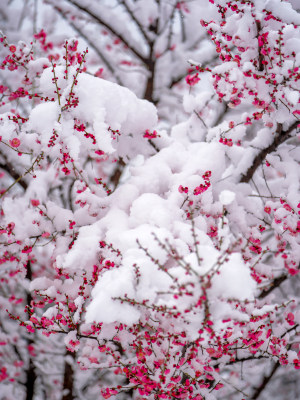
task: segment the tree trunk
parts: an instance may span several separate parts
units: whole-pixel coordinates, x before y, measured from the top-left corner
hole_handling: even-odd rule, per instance
[[[67,350],[64,368],[64,372],[63,391],[63,395],[62,400],[74,400],[73,388],[74,384],[74,374],[73,367],[68,361],[67,356],[72,357],[72,359],[75,359],[75,354]]]
[[[26,384],[25,382],[26,390],[26,400],[32,400],[34,396],[34,389],[35,383],[37,376],[35,371],[35,367],[31,357],[29,354],[29,361],[28,368],[26,372]],[[31,264],[29,260],[27,263],[27,270],[26,277],[30,282],[32,279],[32,273]],[[32,299],[31,293],[29,291],[27,294],[27,306],[30,307]],[[27,342],[28,344],[29,345],[33,345],[34,341],[30,339],[29,338]]]

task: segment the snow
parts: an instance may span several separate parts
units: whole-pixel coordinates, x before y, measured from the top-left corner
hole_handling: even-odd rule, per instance
[[[286,22],[292,24],[300,24],[300,15],[293,9],[291,4],[287,2],[282,3],[281,1],[277,0],[268,0],[265,7],[269,10],[275,15],[282,19]]]
[[[220,296],[226,299],[253,300],[254,298],[254,292],[256,288],[256,283],[251,277],[249,269],[244,263],[240,254],[236,253],[230,256],[228,261],[220,268],[220,274],[216,274],[213,279],[213,296],[218,297]]]
[[[219,197],[220,201],[223,205],[227,205],[231,204],[234,200],[236,196],[237,195],[233,192],[228,190],[224,190],[220,193]]]
[[[117,321],[129,325],[136,323],[139,319],[140,315],[136,308],[126,303],[120,304],[120,301],[113,300],[114,297],[123,297],[127,295],[134,298],[135,292],[133,284],[132,269],[127,267],[107,272],[98,283],[92,293],[94,300],[88,307],[86,315],[86,321],[91,322],[95,320],[108,323]]]
[[[81,74],[78,79],[78,88],[76,92],[79,98],[79,105],[76,113],[80,119],[85,118],[89,120],[105,119],[105,122],[113,129],[119,129],[126,134],[133,133],[131,134],[141,133],[155,125],[157,121],[156,109],[152,104],[144,100],[139,100],[128,88],[122,88],[118,85],[86,74]]]
[[[49,102],[43,103],[38,105],[32,110],[29,117],[28,128],[33,131],[37,132],[39,136],[39,140],[41,141],[44,148],[46,148],[53,133],[53,127],[55,127],[58,119],[59,113],[59,106],[57,102]]]
[[[137,225],[141,225],[144,223],[149,223],[154,226],[159,226],[168,228],[171,224],[172,220],[176,217],[177,212],[176,208],[170,208],[168,211],[168,205],[167,200],[163,199],[159,196],[153,193],[144,193],[132,203],[132,206],[130,210],[131,216],[132,224]]]
[[[156,292],[167,292],[172,282],[171,275],[182,283],[188,282],[190,278],[182,267],[175,265],[169,269],[170,276],[157,268],[156,263],[150,260],[150,256],[164,266],[168,261],[168,253],[159,243],[174,245],[182,258],[188,264],[200,275],[213,273],[210,296],[222,302],[232,298],[240,300],[253,299],[256,285],[239,254],[233,254],[223,261],[219,272],[214,270],[219,254],[214,248],[209,237],[204,234],[202,229],[207,230],[205,219],[200,216],[195,219],[197,237],[201,244],[198,248],[201,259],[200,266],[194,253],[190,254],[188,243],[192,245],[193,241],[190,222],[182,220],[183,214],[178,207],[182,202],[182,196],[178,191],[179,184],[188,185],[190,190],[200,184],[199,176],[208,170],[212,171],[211,181],[218,181],[224,172],[223,160],[224,148],[217,143],[197,143],[185,146],[176,142],[141,164],[137,171],[136,167],[132,168],[131,174],[126,182],[114,192],[111,199],[113,206],[103,218],[95,224],[103,239],[112,244],[122,252],[123,259],[119,268],[106,272],[100,277],[92,294],[93,299],[87,310],[87,321],[108,322],[123,322],[129,324],[136,323],[140,315],[136,307],[113,299],[119,297],[123,299],[125,295],[141,302],[145,300],[159,304],[172,305],[172,301],[158,297]],[[235,193],[224,189],[219,195],[221,205],[230,205],[235,199]],[[69,255],[74,254],[66,266],[77,262],[75,250],[86,246],[80,232],[78,239]],[[140,274],[139,283],[135,283],[133,264],[138,265]],[[211,194],[207,191],[202,197],[210,198]],[[138,246],[137,239],[148,254]],[[173,155],[175,151],[180,156],[174,159]],[[197,166],[201,159],[201,171]],[[159,237],[159,241],[153,237]]]
[[[72,250],[66,254],[58,256],[56,261],[58,267],[64,266],[66,268],[75,269],[79,268],[84,269],[86,265],[92,265],[97,262],[97,251],[99,247],[99,231],[96,224],[91,226],[87,226],[81,227],[77,241],[75,242]],[[63,225],[66,226],[66,223]]]
[[[269,78],[276,80],[276,84],[262,78],[267,70],[259,71],[260,79],[246,76],[243,71],[257,71],[257,27],[246,3],[238,5],[248,11],[243,14],[228,7],[226,21],[220,25],[222,18],[213,5],[206,8],[194,2],[174,2],[174,7],[188,7],[188,11],[177,11],[170,2],[128,1],[136,17],[141,19],[150,39],[156,35],[146,29],[163,10],[167,16],[173,10],[176,14],[170,41],[183,33],[179,17],[185,22],[187,39],[167,54],[156,54],[168,47],[168,23],[155,44],[154,54],[156,58],[155,97],[169,113],[167,121],[158,119],[155,106],[139,98],[127,88],[82,72],[74,86],[74,96],[79,99],[78,106],[67,107],[76,68],[70,67],[67,79],[62,65],[55,68],[61,95],[57,98],[52,69],[46,59],[28,64],[38,92],[56,100],[34,105],[26,124],[9,121],[12,112],[1,115],[0,128],[5,152],[2,157],[12,165],[16,174],[23,174],[23,187],[17,185],[4,198],[1,211],[1,239],[5,245],[1,261],[3,281],[20,269],[24,281],[28,260],[32,262],[34,275],[41,272],[52,279],[39,276],[29,286],[46,297],[46,306],[34,312],[55,321],[59,312],[71,318],[79,328],[68,332],[72,325],[55,324],[54,330],[65,330],[64,342],[70,351],[77,350],[82,341],[81,358],[88,367],[101,368],[141,364],[135,357],[135,344],[143,346],[145,332],[161,336],[161,342],[150,341],[153,354],[147,360],[150,369],[154,359],[171,364],[171,373],[164,372],[167,381],[179,366],[181,385],[183,373],[194,374],[189,363],[182,367],[178,359],[186,352],[199,351],[191,361],[195,370],[202,371],[204,364],[215,363],[213,356],[206,351],[208,346],[228,348],[228,353],[220,355],[221,381],[224,363],[229,372],[234,372],[233,356],[256,358],[254,346],[245,343],[254,331],[266,339],[269,326],[272,335],[280,335],[281,353],[286,353],[291,364],[297,356],[281,339],[295,335],[287,318],[290,311],[295,313],[295,321],[299,323],[300,313],[291,299],[297,287],[286,280],[286,290],[261,300],[259,294],[274,283],[275,278],[288,273],[294,274],[299,263],[299,161],[296,131],[257,167],[250,183],[241,183],[242,177],[252,165],[256,155],[274,142],[276,124],[282,122],[284,130],[294,123],[299,96],[299,83],[292,71],[298,64],[291,52],[299,50],[299,27],[283,26],[282,67],[269,65]],[[286,2],[256,0],[255,13],[263,21],[262,33],[269,33],[268,44],[273,55],[278,37],[279,21],[262,17],[264,6],[294,24],[300,18]],[[190,56],[212,69],[211,73],[199,74],[200,83],[192,87],[177,85],[181,97],[169,96],[167,103],[160,94],[160,82],[165,90],[177,73],[186,74]],[[207,43],[204,29],[200,28],[199,37],[192,34],[197,19],[197,26],[202,13],[216,31],[215,43],[226,40],[228,52],[240,53],[240,60],[215,63],[215,54]],[[124,82],[132,81],[137,93],[142,93],[149,72],[138,62]],[[122,5],[107,0],[102,6],[88,0],[83,3],[95,11],[104,10],[106,2],[111,8],[105,19],[122,11],[116,21],[127,22]],[[128,31],[124,22],[118,29],[146,54],[148,41],[142,40],[138,25]],[[123,161],[127,166],[115,189],[113,173]],[[124,52],[111,50],[111,62],[118,67]],[[3,189],[14,182],[3,166]],[[155,130],[161,136],[150,141],[144,137],[145,130]],[[266,356],[271,347],[266,340],[256,354]],[[220,144],[219,139],[224,136],[234,140],[231,147]],[[13,310],[16,305],[5,298],[3,309]],[[123,77],[123,72],[132,70],[121,65],[115,78]],[[154,365],[152,379],[158,380],[161,371]],[[122,349],[114,360],[112,356],[119,340]],[[9,145],[14,137],[20,140],[20,149]],[[98,343],[112,347],[100,355]],[[99,183],[100,178],[110,186],[109,194]],[[194,189],[205,184],[205,191],[200,194]],[[276,85],[274,104],[269,96]],[[27,278],[20,286],[22,290],[30,284]],[[123,57],[131,61],[135,55],[125,53]],[[49,143],[54,134],[58,137],[54,146]],[[101,324],[101,332],[91,325],[95,322]],[[178,119],[181,123],[171,127],[170,121]],[[160,132],[160,126],[167,127],[168,132]],[[30,170],[38,156],[41,161]],[[225,103],[218,102],[218,91]],[[171,337],[184,343],[170,342]],[[168,111],[176,101],[178,107]],[[198,49],[196,42],[205,42]],[[242,105],[233,104],[240,98]],[[219,4],[226,5],[226,0],[220,0]]]
[[[76,108],[63,111],[73,84],[73,77],[75,70],[70,69],[68,82],[64,78],[64,68],[59,66],[55,68],[60,94],[61,110],[57,101],[41,104],[34,108],[31,112],[28,124],[28,128],[38,134],[44,150],[46,150],[54,127],[70,149],[72,157],[76,160],[80,157],[80,150],[99,149],[110,155],[116,151],[123,157],[131,157],[138,154],[145,146],[144,132],[148,129],[152,129],[157,123],[157,112],[154,105],[145,100],[140,100],[128,89],[111,82],[83,73],[78,76],[78,82],[74,90],[80,102]],[[55,84],[49,85],[53,76],[52,67],[44,70],[40,79],[40,87],[43,95],[52,98],[56,89]],[[73,128],[74,120],[82,121],[94,135],[97,143],[95,147],[91,146],[87,147],[87,141],[80,132],[75,131],[75,137]],[[114,140],[109,129],[120,131],[121,136]]]

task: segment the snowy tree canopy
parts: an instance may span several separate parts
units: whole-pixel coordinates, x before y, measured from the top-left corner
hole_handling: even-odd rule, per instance
[[[119,1],[48,0],[24,11],[17,2],[8,3],[3,12],[6,30],[1,37],[0,171],[1,201],[0,384],[4,399],[154,399],[295,399],[299,390],[298,376],[300,367],[299,330],[300,201],[299,190],[299,107],[300,17],[294,4],[277,0],[267,1],[206,0],[202,2],[153,0]],[[18,29],[11,16],[15,6],[24,40],[18,41]],[[57,25],[63,20],[73,36],[67,39]],[[50,14],[43,30],[37,28],[44,13]],[[30,37],[29,21],[34,22],[34,42]]]

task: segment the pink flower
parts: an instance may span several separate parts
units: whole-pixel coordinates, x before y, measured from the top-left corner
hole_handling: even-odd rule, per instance
[[[219,382],[220,383],[217,383],[216,387],[215,385],[215,390],[217,390],[221,389],[224,385],[223,384]]]
[[[288,324],[292,326],[295,325],[294,318],[294,314],[290,312],[290,314],[289,312],[286,318],[287,323],[288,321]]]
[[[20,143],[21,143],[19,139],[17,138],[13,138],[13,139],[9,141],[10,145],[13,147],[19,147]]]
[[[158,136],[157,132],[155,130],[151,133],[149,130],[146,130],[144,136],[142,137],[150,139],[157,138]]]
[[[40,204],[39,200],[35,199],[32,199],[31,201],[31,205],[35,207],[39,206]]]
[[[246,121],[244,124],[245,125],[252,125],[251,119],[248,117],[247,116]]]
[[[73,52],[77,51],[78,41],[79,40],[74,40],[72,44],[68,45],[68,49],[69,51],[73,51]]]
[[[188,85],[193,86],[199,81],[200,81],[200,78],[198,77],[198,73],[194,74],[196,75],[187,75],[185,79]]]
[[[30,344],[29,346],[28,344],[28,348],[27,346],[30,355],[34,357],[37,355],[35,351],[35,350],[34,346]]]
[[[65,175],[69,175],[71,172],[67,167],[63,167],[62,170],[62,172],[66,173],[65,174]]]
[[[300,360],[296,359],[293,360],[293,361],[295,369],[300,369]]]
[[[287,204],[283,204],[285,205],[283,206],[286,210],[291,212],[292,210],[291,206]]]
[[[33,316],[31,316],[30,319],[31,322],[35,324],[38,324],[39,322],[37,318]]]
[[[183,187],[181,184],[178,188],[178,191],[181,193],[188,193],[188,187]]]
[[[32,252],[32,247],[27,246],[26,245],[22,251],[22,253],[24,253],[28,254]]]
[[[99,68],[95,73],[94,75],[99,78],[103,75],[103,70],[104,72],[103,68]]]
[[[30,325],[27,325],[26,328],[28,331],[29,332],[34,333],[35,329]]]
[[[218,235],[218,231],[217,227],[213,226],[211,226],[210,229],[210,231],[206,234],[211,237],[216,237]]]

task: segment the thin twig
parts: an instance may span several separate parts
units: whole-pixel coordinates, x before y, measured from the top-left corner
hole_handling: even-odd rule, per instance
[[[84,39],[89,47],[90,48],[92,48],[115,78],[117,83],[121,85],[123,85],[123,83],[118,75],[110,62],[108,61],[107,56],[105,56],[99,48],[95,46],[95,41],[91,40],[82,30],[71,21],[68,20],[64,12],[59,8],[55,6],[53,6],[53,7],[61,16],[64,20],[68,21],[69,25]]]

